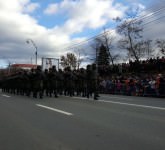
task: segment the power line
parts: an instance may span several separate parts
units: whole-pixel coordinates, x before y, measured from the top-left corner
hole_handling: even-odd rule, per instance
[[[142,20],[146,18],[151,17],[156,14],[160,12],[161,11],[165,10],[165,6],[164,6],[160,8],[155,11],[151,12],[152,13],[145,14],[141,16],[140,15],[135,18],[138,18],[139,21],[139,17],[141,21]]]
[[[140,16],[140,14],[138,19],[137,16],[133,22],[134,23],[135,23],[143,19],[148,18],[146,19],[150,18],[150,19],[156,14],[164,10],[165,10],[165,6],[164,6],[160,8],[150,14],[151,13],[147,14],[146,14],[142,16]],[[83,43],[86,43],[92,40],[98,38],[96,37],[100,37],[106,33],[100,33],[102,34],[99,34],[90,38],[87,39],[83,41],[72,45],[62,49],[72,49],[77,47],[81,45],[83,45]],[[114,30],[116,29],[112,29],[105,32],[109,34],[111,34],[116,31]],[[146,25],[154,21],[151,21],[145,24],[142,25]],[[163,17],[158,18],[157,20],[161,18]]]
[[[160,19],[165,18],[165,14],[164,16],[162,16],[158,18],[157,18],[154,20],[152,20],[142,25],[143,27],[154,22],[158,20],[162,20]]]
[[[158,22],[157,23],[160,23],[162,18],[165,18],[165,16],[163,16],[157,19],[153,20],[147,23],[147,24],[144,24],[143,28],[147,28],[147,30],[145,29],[145,31],[151,30],[152,28],[151,24]],[[146,25],[147,25],[147,26]],[[145,26],[146,26],[146,27]]]

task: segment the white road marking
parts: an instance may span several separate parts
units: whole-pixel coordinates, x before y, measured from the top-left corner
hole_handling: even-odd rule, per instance
[[[93,100],[93,97],[88,97],[90,98],[84,97],[78,97],[75,96],[71,98],[80,99]],[[107,96],[103,96],[101,97],[112,98],[120,99],[127,100],[131,100],[133,99],[123,98],[117,97],[113,97],[109,96],[111,97]]]
[[[12,97],[7,95],[2,95],[4,97],[8,97],[6,98]]]
[[[88,97],[90,98],[84,97],[78,97],[75,96],[71,98],[78,99],[87,100],[94,101],[93,97]]]
[[[103,102],[110,103],[122,105],[132,106],[136,107],[147,108],[161,110],[165,110],[165,107],[159,107],[155,106],[143,105],[138,104],[126,103],[113,101],[105,100],[100,100],[102,99],[96,101]],[[88,98],[75,97],[74,98],[82,99],[86,99]],[[118,97],[113,97],[116,98],[120,98]],[[92,100],[94,99],[90,99],[88,100]],[[125,99],[127,98],[122,98]]]
[[[57,109],[43,105],[39,104],[35,104],[39,107],[40,107],[54,111],[60,113],[70,116],[74,114],[68,112]]]
[[[156,109],[161,110],[165,110],[165,108],[164,107],[160,107],[145,105],[134,104],[128,103],[116,102],[112,101],[102,100],[98,100],[99,102],[103,102],[110,103],[123,105],[132,106],[144,108]]]
[[[83,97],[78,97],[75,96],[71,98],[78,99],[82,99],[85,100],[83,99],[87,100],[91,98]]]
[[[133,100],[130,98],[126,98],[114,96],[105,96],[105,95],[102,97],[113,98],[126,100]]]

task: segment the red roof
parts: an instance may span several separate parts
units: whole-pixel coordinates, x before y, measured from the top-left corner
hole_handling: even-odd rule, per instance
[[[20,68],[36,68],[38,66],[34,64],[12,64],[11,67]]]

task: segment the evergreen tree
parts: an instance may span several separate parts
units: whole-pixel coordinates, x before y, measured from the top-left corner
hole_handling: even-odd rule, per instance
[[[109,66],[110,65],[109,60],[109,54],[107,48],[102,44],[99,49],[97,57],[98,66],[100,67],[103,66]]]

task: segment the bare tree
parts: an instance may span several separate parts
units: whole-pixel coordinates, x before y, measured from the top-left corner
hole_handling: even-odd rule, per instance
[[[79,51],[83,51],[83,49],[79,50],[81,49],[76,49],[78,50],[75,50],[77,61],[77,66],[76,64],[77,68],[78,69],[79,69],[81,64],[83,60],[82,55],[81,57],[81,52]]]
[[[139,61],[139,60],[141,56],[141,51],[139,51],[141,46],[141,41],[142,35],[141,37],[142,27],[140,26],[142,22],[143,21],[139,21],[135,19],[129,19],[131,20],[127,20],[122,23],[122,24],[117,27],[117,30],[120,35],[125,36],[120,40],[119,41],[119,47],[123,49],[126,49],[128,52],[128,57],[131,58],[135,59],[135,60]]]
[[[164,55],[165,55],[165,40],[163,39],[159,39],[157,40],[156,41],[157,47],[159,48],[159,52]]]
[[[147,57],[147,58],[151,58],[153,55],[154,50],[152,48],[152,40],[145,40],[147,41],[143,41],[143,45],[144,51]]]
[[[67,53],[65,57],[63,54],[60,58],[61,62],[61,66],[64,68],[69,67],[72,69],[76,69],[77,65],[77,56],[76,58],[75,54],[71,53]]]

